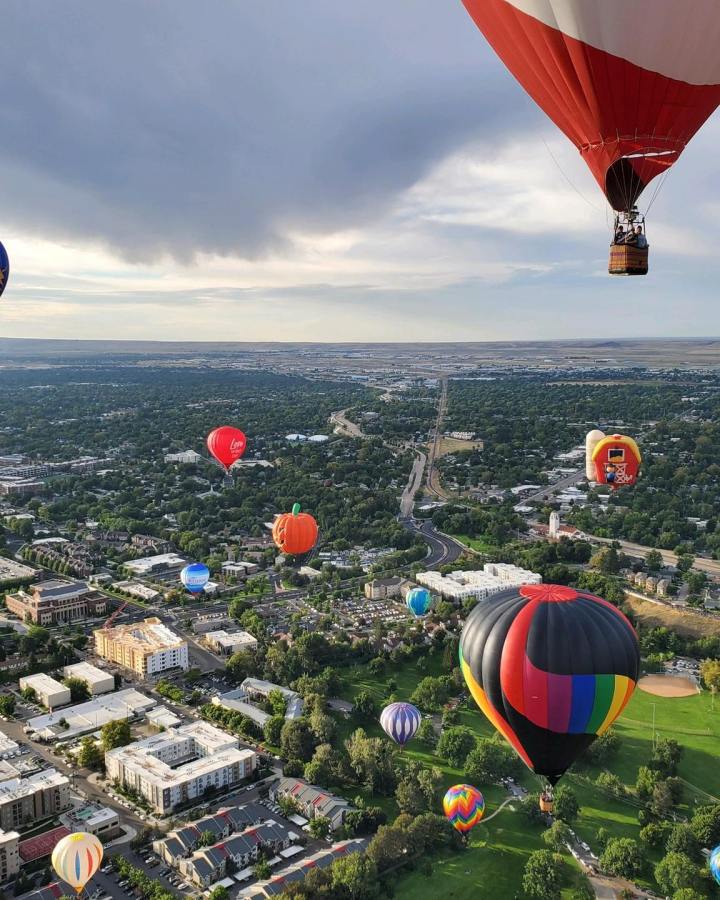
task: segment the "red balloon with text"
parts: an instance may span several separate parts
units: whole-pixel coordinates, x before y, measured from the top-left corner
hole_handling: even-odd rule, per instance
[[[230,467],[242,457],[246,449],[247,441],[245,434],[240,430],[231,426],[222,426],[211,432],[207,438],[208,449],[212,456],[228,471]]]

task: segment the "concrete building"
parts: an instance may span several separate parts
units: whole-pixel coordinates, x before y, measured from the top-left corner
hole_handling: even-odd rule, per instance
[[[233,633],[229,633],[223,630],[207,632],[203,638],[203,642],[207,645],[210,650],[220,655],[229,656],[239,651],[244,650],[256,651],[258,644],[257,639],[252,635],[244,631]]]
[[[552,511],[549,518],[548,536],[550,540],[556,541],[560,539],[560,514],[556,511]]]
[[[70,783],[67,777],[53,769],[49,769],[25,778],[12,779],[0,783],[0,830],[9,831],[57,815],[70,807]]]
[[[164,461],[167,463],[190,464],[198,464],[203,458],[200,454],[193,450],[181,451],[183,452],[165,454]]]
[[[205,722],[195,722],[177,729],[171,729],[149,738],[108,752],[105,757],[108,779],[115,780],[134,789],[148,800],[158,814],[167,814],[178,806],[201,799],[206,791],[228,789],[253,774],[258,758],[253,750],[240,749],[236,738]]]
[[[19,745],[0,731],[0,759],[5,759],[13,755],[17,752]]]
[[[112,674],[106,672],[101,669],[86,662],[81,662],[63,667],[63,673],[66,678],[75,678],[84,682],[87,686],[92,696],[101,694],[111,692],[115,689],[115,680]]]
[[[6,496],[29,496],[38,495],[44,492],[46,487],[45,483],[41,481],[9,476],[0,479],[0,494]]]
[[[49,741],[61,740],[66,741],[98,730],[110,721],[140,717],[156,705],[156,701],[132,688],[99,696],[90,701],[69,707],[57,712],[31,718],[26,724],[24,730],[38,739]]]
[[[404,579],[398,576],[385,578],[375,579],[365,584],[364,588],[365,598],[374,600],[400,598]]]
[[[188,560],[175,553],[165,553],[128,561],[122,564],[124,568],[137,577],[165,576],[178,573],[188,564]]]
[[[53,580],[40,583],[31,588],[6,595],[6,605],[9,611],[24,621],[27,616],[35,624],[43,626],[67,624],[89,618],[105,615],[107,611],[107,598],[81,581],[67,582]]]
[[[298,778],[282,778],[271,790],[271,797],[276,800],[281,799],[290,799],[294,801],[301,813],[309,819],[317,817],[324,817],[328,819],[333,830],[340,828],[344,823],[347,813],[355,809],[344,799],[333,795],[329,792]]]
[[[482,570],[466,571],[456,571],[444,576],[435,571],[424,572],[416,574],[416,581],[448,599],[462,602],[465,598],[472,597],[481,600],[508,588],[529,584],[539,584],[543,581],[540,575],[510,564],[498,563],[487,563]]]
[[[89,805],[69,811],[59,817],[61,823],[67,827],[70,832],[86,832],[97,836],[104,840],[111,840],[121,832],[118,813],[109,807],[93,804]]]
[[[226,613],[213,613],[200,616],[194,619],[192,624],[193,630],[196,634],[204,634],[208,632],[221,630],[232,622]]]
[[[148,724],[159,731],[165,730],[181,725],[181,719],[165,706],[158,706],[146,713],[146,719]]]
[[[101,629],[94,632],[96,655],[132,670],[142,678],[177,668],[187,670],[189,666],[188,649],[187,642],[168,628],[155,616],[140,623],[121,625],[108,629]]]
[[[259,572],[260,568],[258,564],[250,561],[228,561],[222,564],[222,573],[224,577],[232,577],[242,579]]]
[[[4,882],[17,875],[20,869],[20,865],[19,846],[20,836],[17,831],[9,831],[7,832],[0,830],[0,882]]]
[[[21,690],[32,689],[35,693],[39,702],[49,710],[71,703],[71,690],[61,683],[44,673],[38,673],[33,675],[26,676],[19,678],[19,686]]]
[[[138,582],[126,580],[113,583],[114,589],[147,602],[153,602],[162,596],[160,591]]]

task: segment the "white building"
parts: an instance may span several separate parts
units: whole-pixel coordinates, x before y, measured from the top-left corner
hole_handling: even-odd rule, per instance
[[[176,668],[187,670],[189,666],[188,646],[186,641],[172,631],[155,616],[141,622],[117,626],[113,628],[95,630],[94,634],[96,654],[101,657],[130,669],[143,678]]]
[[[161,597],[161,592],[155,589],[136,581],[127,580],[113,583],[113,588],[117,590],[147,602],[151,602]]]
[[[63,671],[65,678],[75,678],[84,682],[87,686],[92,696],[101,694],[111,692],[115,689],[115,681],[113,675],[106,672],[86,662],[69,665],[64,667]]]
[[[25,778],[16,778],[0,782],[0,828],[6,831],[45,819],[58,814],[70,806],[70,783],[67,777],[54,769],[48,769]]]
[[[549,520],[548,535],[551,540],[558,540],[560,536],[560,516],[557,511],[553,511],[550,515]]]
[[[19,745],[0,731],[0,759],[5,759],[13,755],[17,752]]]
[[[148,800],[159,814],[169,813],[177,806],[202,798],[206,791],[228,789],[251,775],[258,762],[254,750],[240,749],[236,738],[205,722],[195,722],[177,729],[170,729],[150,738],[107,752],[105,758],[108,780],[115,780],[134,789]]]
[[[89,805],[72,810],[60,816],[60,822],[72,832],[86,832],[109,840],[120,831],[119,814],[111,808],[94,804]]]
[[[209,632],[204,635],[203,640],[212,651],[221,655],[228,656],[242,650],[249,650],[253,651],[257,649],[258,643],[257,639],[249,633],[244,631],[233,633],[229,633],[223,630]]]
[[[39,702],[49,710],[71,703],[71,694],[69,688],[44,673],[38,673],[33,675],[26,676],[19,678],[19,686],[21,690],[32,689],[35,693]]]
[[[260,567],[257,563],[249,561],[228,561],[222,564],[222,572],[224,576],[229,576],[241,578],[257,573]]]
[[[194,464],[200,462],[203,458],[200,454],[193,450],[181,451],[183,452],[165,454],[164,459],[165,463]]]
[[[121,691],[104,694],[84,703],[72,706],[56,712],[35,717],[29,720],[25,726],[24,731],[46,741],[67,740],[97,731],[108,722],[123,719],[130,719],[141,716],[156,705],[156,701],[131,688]]]
[[[178,572],[188,564],[188,560],[175,553],[167,553],[126,561],[122,566],[137,577],[146,577],[154,575],[163,575]]]
[[[540,575],[510,564],[498,563],[487,563],[482,570],[456,571],[446,576],[434,571],[418,573],[416,581],[447,599],[461,601],[469,597],[474,597],[481,600],[508,588],[529,584],[540,584],[542,580]]]
[[[15,831],[11,831],[7,832],[0,830],[0,882],[4,883],[6,881],[19,873],[20,867],[19,845],[20,837],[19,833]]]

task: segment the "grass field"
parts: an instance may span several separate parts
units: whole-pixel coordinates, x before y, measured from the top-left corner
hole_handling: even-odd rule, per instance
[[[684,698],[663,698],[637,691],[615,727],[621,739],[621,750],[607,767],[629,786],[634,786],[640,766],[647,764],[652,752],[654,714],[656,737],[674,738],[685,748],[678,773],[687,783],[686,802],[680,811],[691,816],[694,805],[720,799],[720,699],[713,710],[711,696],[706,693]],[[502,810],[495,819],[474,831],[467,852],[433,860],[433,873],[430,878],[418,871],[400,877],[395,896],[404,900],[411,898],[512,898],[520,891],[524,864],[531,851],[543,848],[540,828],[529,823],[514,803]],[[600,770],[585,770],[576,777],[570,772],[566,781],[577,795],[582,810],[574,830],[595,849],[598,828],[605,828],[612,836],[638,839],[640,828],[635,804],[610,797],[591,783]],[[398,667],[379,679],[372,677],[364,666],[348,672],[343,698],[350,700],[361,690],[368,690],[381,704],[388,696],[387,678],[392,676],[397,683],[396,696],[407,700],[423,676],[441,674],[441,659],[438,655],[426,657],[426,670],[419,671],[414,661]],[[442,769],[443,788],[466,779],[463,773],[439,760],[428,746],[414,740],[404,752],[405,756]],[[471,728],[480,737],[490,737],[495,732],[483,715],[472,706],[460,706],[460,723]],[[383,735],[378,722],[339,721],[339,737],[342,741],[360,724],[371,735]],[[507,795],[496,785],[478,785],[486,797],[486,815],[491,815]],[[519,780],[530,791],[539,790],[540,780],[526,771]],[[397,811],[393,798],[365,798],[382,806],[391,815]],[[649,873],[638,883],[655,888]],[[654,865],[663,854],[653,852],[647,860]],[[570,856],[566,857],[568,866],[575,865]]]
[[[689,610],[678,610],[655,603],[645,602],[631,595],[626,595],[626,602],[636,616],[644,625],[652,627],[666,627],[686,636],[697,638],[720,635],[720,618],[713,618],[694,613]]]
[[[443,437],[440,442],[437,455],[437,458],[458,452],[465,452],[478,449],[482,450],[485,443],[481,440],[466,440],[447,437]]]

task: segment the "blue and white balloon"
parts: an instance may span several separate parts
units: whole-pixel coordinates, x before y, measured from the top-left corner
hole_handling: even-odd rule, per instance
[[[210,577],[210,571],[206,565],[199,563],[194,563],[185,567],[181,572],[180,577],[183,584],[187,590],[194,594],[202,592]]]
[[[717,883],[720,884],[720,844],[712,852],[710,856],[709,863],[710,869],[713,876]]]
[[[407,595],[406,602],[408,609],[417,617],[421,617],[427,614],[432,605],[432,596],[428,590],[424,588],[416,587],[409,591]]]
[[[388,736],[403,748],[415,735],[421,723],[421,715],[418,709],[410,703],[404,702],[395,702],[384,708],[380,716],[380,724]]]

